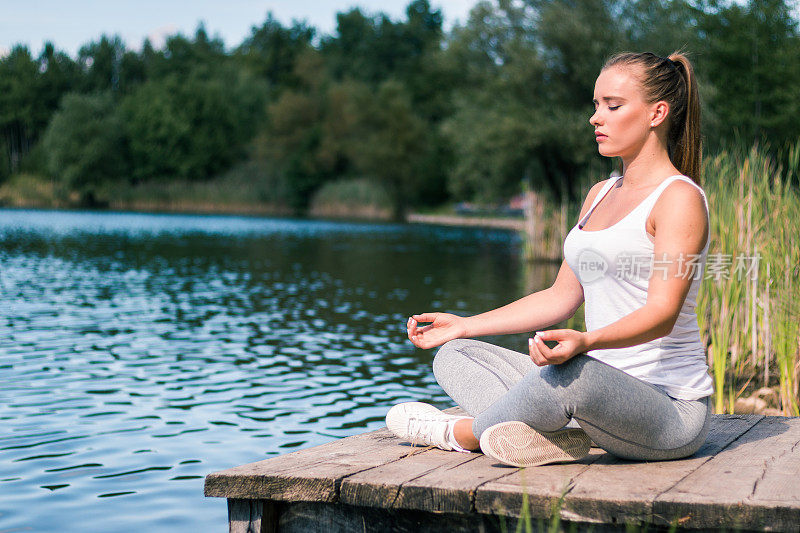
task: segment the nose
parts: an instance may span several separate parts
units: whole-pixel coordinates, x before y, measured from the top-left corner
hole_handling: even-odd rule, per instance
[[[592,126],[597,127],[601,124],[600,109],[598,109],[600,108],[596,109],[592,116],[590,117],[589,121]]]

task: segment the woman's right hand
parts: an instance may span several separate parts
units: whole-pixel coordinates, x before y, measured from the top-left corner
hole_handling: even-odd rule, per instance
[[[415,346],[423,349],[427,349],[439,346],[450,340],[466,336],[466,328],[465,319],[459,316],[447,313],[422,313],[424,314],[412,315],[408,320],[407,325],[408,337]],[[430,323],[426,325],[420,326],[419,323]]]

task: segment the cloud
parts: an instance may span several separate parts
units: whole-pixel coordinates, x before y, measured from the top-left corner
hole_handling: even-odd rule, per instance
[[[177,25],[171,23],[155,29],[148,33],[147,37],[154,49],[159,49],[163,48],[168,37],[178,33],[179,29]]]

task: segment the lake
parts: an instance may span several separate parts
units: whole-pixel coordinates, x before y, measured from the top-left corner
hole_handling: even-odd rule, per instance
[[[405,337],[405,321],[412,312],[441,311],[470,314],[496,307],[554,279],[557,264],[529,266],[520,261],[522,241],[516,233],[500,230],[270,218],[25,210],[0,211],[0,532],[21,531],[227,531],[226,501],[203,498],[203,478],[208,473],[379,428],[391,404],[418,399],[443,407],[451,405],[431,374],[432,351],[417,350]],[[523,350],[526,335],[490,340]]]

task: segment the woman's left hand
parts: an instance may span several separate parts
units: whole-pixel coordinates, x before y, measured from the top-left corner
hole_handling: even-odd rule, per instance
[[[554,364],[560,364],[568,360],[578,354],[586,351],[587,347],[586,337],[585,333],[570,329],[560,329],[556,330],[547,330],[539,332],[534,337],[529,339],[529,345],[530,357],[537,366],[544,366]],[[550,341],[557,341],[558,345],[551,349],[544,342],[545,340]]]

